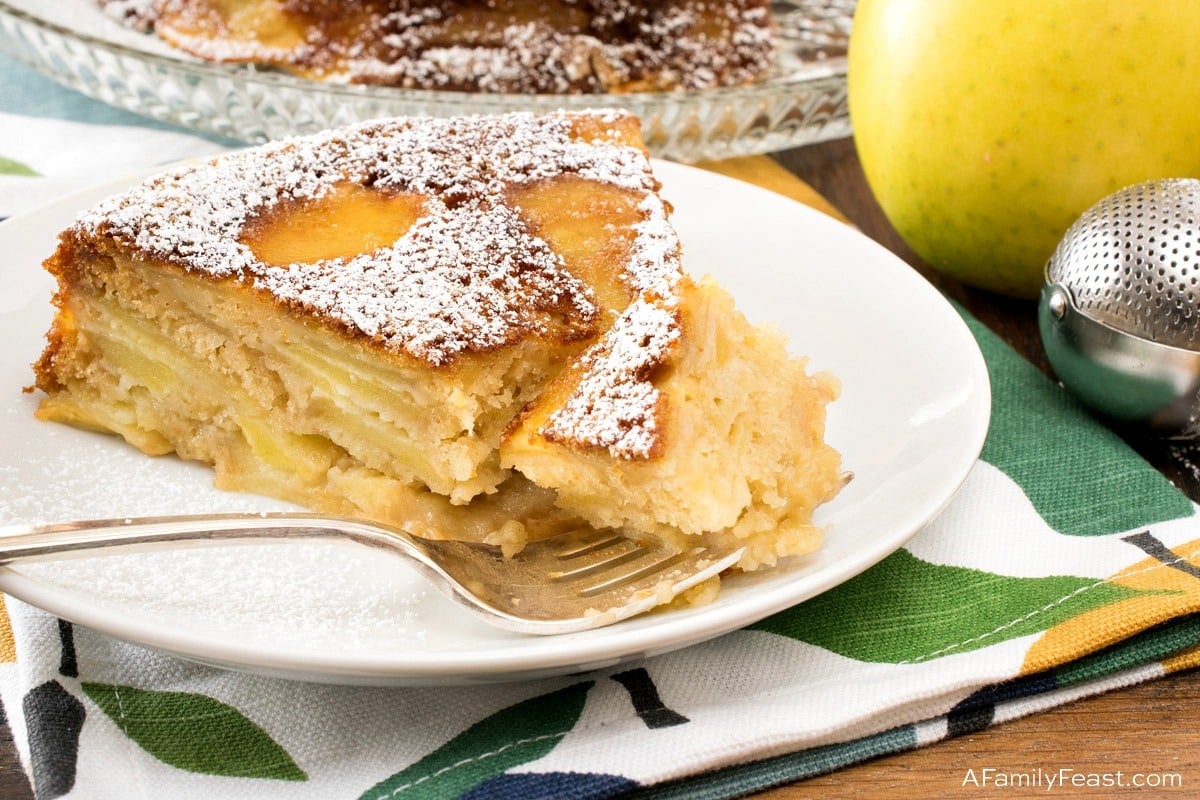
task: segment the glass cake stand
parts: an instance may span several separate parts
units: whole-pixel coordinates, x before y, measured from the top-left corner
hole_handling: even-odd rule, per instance
[[[92,0],[0,0],[0,50],[64,85],[105,102],[148,117],[207,133],[254,143],[380,117],[618,107],[630,109],[641,117],[648,148],[658,157],[689,161],[763,153],[845,136],[850,133],[845,86],[845,47],[854,0],[790,0],[773,4],[781,48],[771,77],[755,85],[703,91],[612,95],[509,95],[451,92],[323,83],[255,66],[208,64],[169,48],[156,37],[131,30],[103,14]]]

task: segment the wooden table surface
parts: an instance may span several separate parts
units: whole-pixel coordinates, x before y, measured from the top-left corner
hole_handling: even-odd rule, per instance
[[[799,800],[803,798],[947,798],[1016,797],[1047,794],[1046,789],[983,789],[967,780],[971,770],[1016,773],[1069,771],[1104,776],[1171,773],[1178,776],[1175,789],[1055,788],[1053,796],[1112,798],[1116,796],[1200,796],[1200,683],[1195,672],[1184,672],[1142,685],[1096,697],[903,754],[880,758],[823,776],[774,788],[754,796],[756,800]],[[1036,325],[1036,304],[972,290],[931,274],[894,233],[870,194],[850,140],[838,140],[775,154],[778,161],[825,196],[858,228],[905,259],[1037,365],[1048,371]],[[1185,453],[1129,434],[1128,441],[1194,499],[1200,499],[1200,472]],[[0,800],[32,800],[33,794],[17,761],[7,723],[0,726]]]

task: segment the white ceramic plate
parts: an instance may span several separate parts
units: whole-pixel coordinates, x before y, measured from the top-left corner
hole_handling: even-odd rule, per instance
[[[660,161],[657,167],[693,274],[711,273],[732,290],[751,319],[775,321],[788,334],[796,352],[810,355],[812,369],[833,371],[843,382],[843,395],[830,409],[827,436],[856,478],[816,519],[827,528],[827,542],[816,555],[727,581],[719,600],[704,607],[648,615],[597,631],[547,638],[524,637],[491,629],[431,590],[400,560],[347,544],[288,542],[100,556],[0,569],[0,590],[82,625],[196,660],[267,674],[344,683],[444,684],[534,677],[592,669],[697,643],[759,620],[839,584],[896,550],[946,505],[979,455],[989,421],[990,391],[983,358],[965,324],[943,297],[902,261],[845,225],[765,190],[693,168]],[[6,290],[0,297],[0,442],[0,523],[143,514],[285,509],[278,501],[212,490],[207,469],[170,458],[149,459],[114,438],[33,420],[36,393],[24,393],[50,319],[52,282],[38,267],[74,214],[124,185],[107,185],[0,224]]]

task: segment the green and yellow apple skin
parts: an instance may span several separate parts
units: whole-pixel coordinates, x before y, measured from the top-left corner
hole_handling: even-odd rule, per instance
[[[912,249],[937,270],[970,284],[1014,296],[1035,297],[1041,285],[1044,265],[1070,224],[1089,206],[1119,188],[1145,180],[1168,177],[1200,177],[1200,3],[1195,0],[1038,0],[859,0],[851,36],[848,72],[849,109],[858,151],[868,182],[887,217]]]

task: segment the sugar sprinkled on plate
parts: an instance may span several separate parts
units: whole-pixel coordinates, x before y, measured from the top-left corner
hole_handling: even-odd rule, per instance
[[[251,635],[259,645],[291,645],[300,640],[316,646],[333,645],[361,652],[393,650],[398,643],[417,644],[424,640],[426,619],[435,612],[430,604],[450,604],[399,559],[344,543],[283,541],[276,543],[231,543],[195,548],[177,547],[167,551],[98,555],[51,563],[28,563],[18,568],[20,572],[79,598],[89,598],[125,616],[151,620],[176,620],[192,629],[217,628],[225,635]]]

